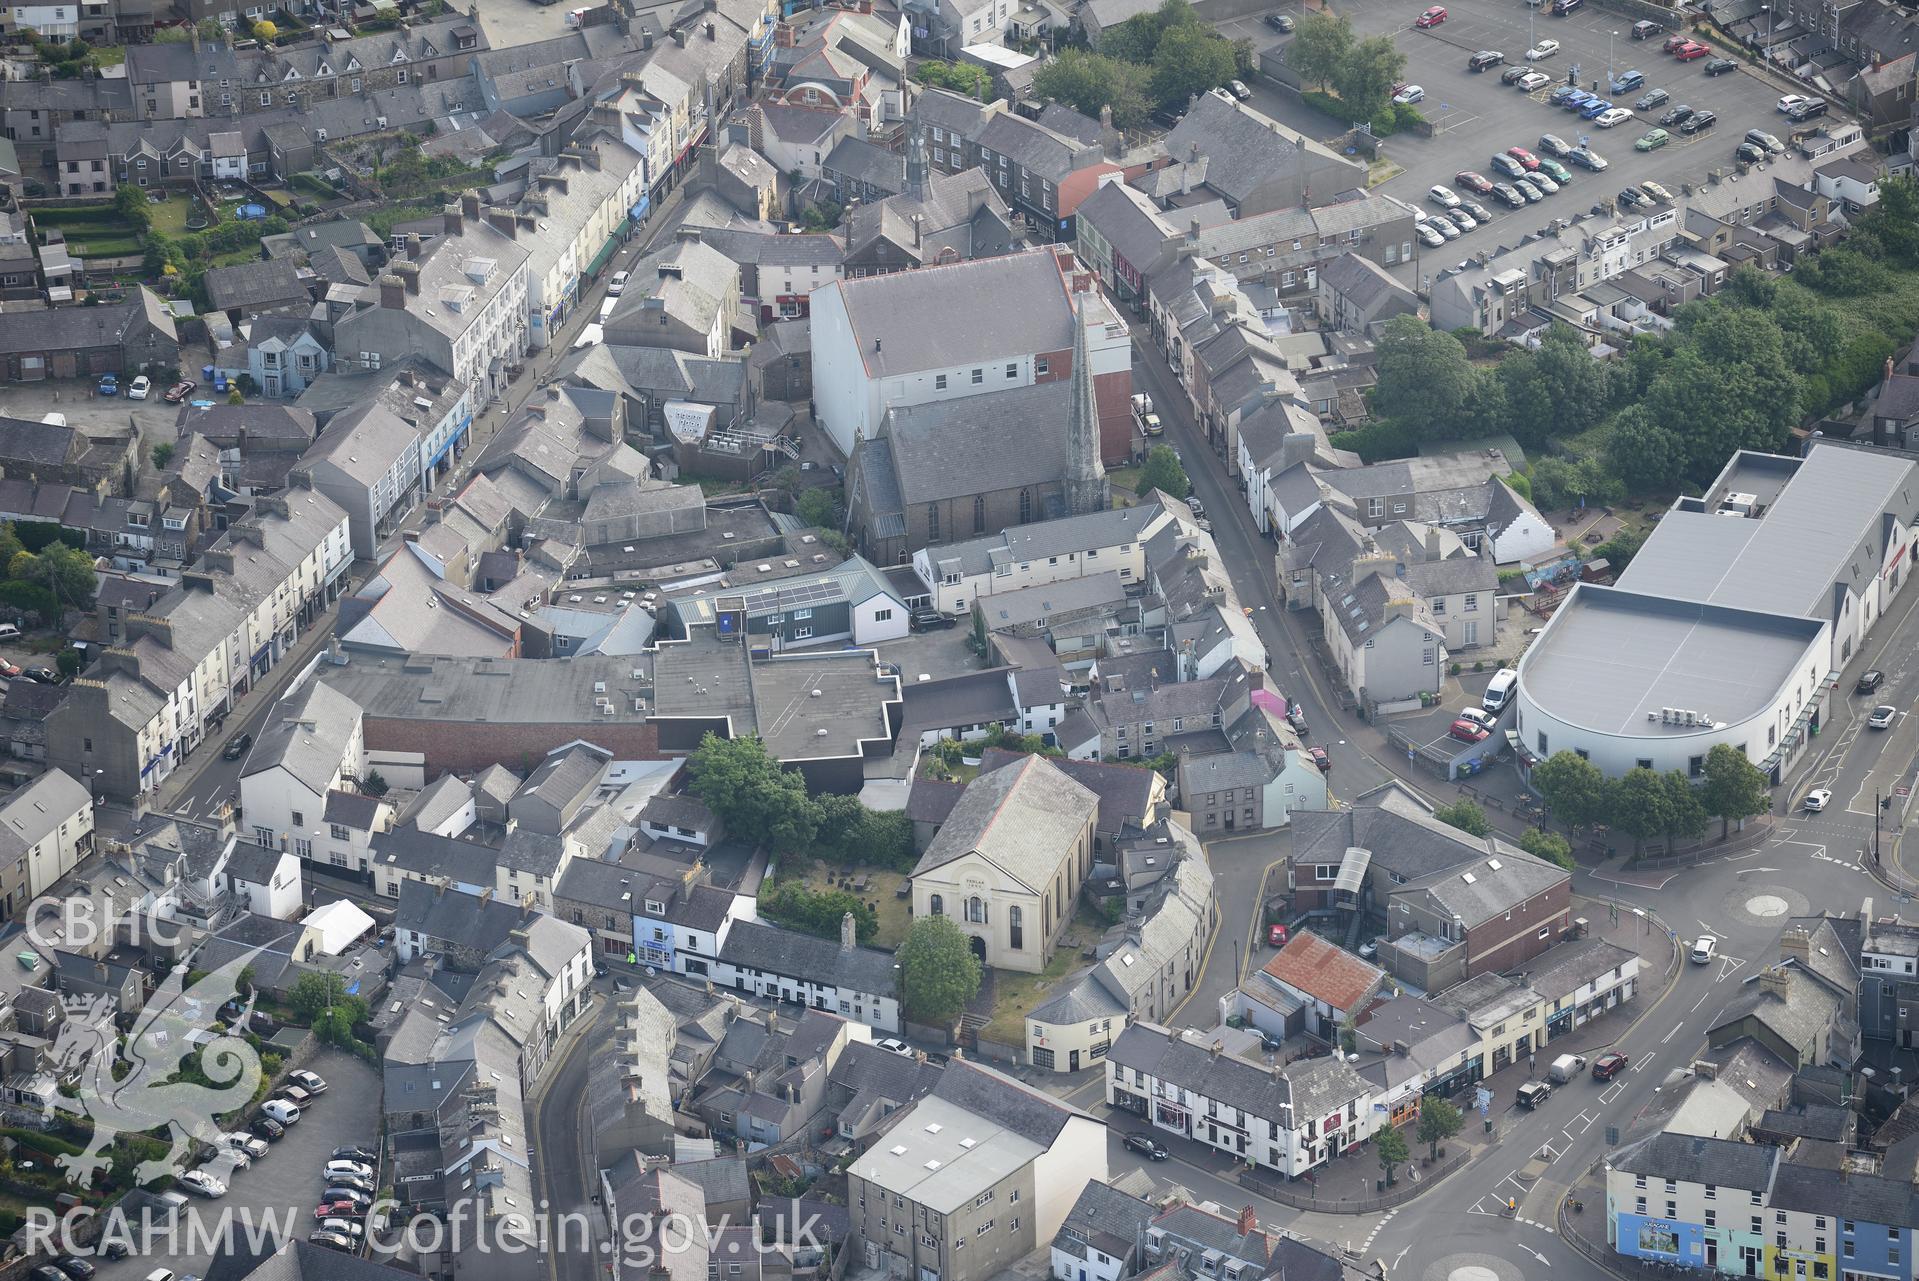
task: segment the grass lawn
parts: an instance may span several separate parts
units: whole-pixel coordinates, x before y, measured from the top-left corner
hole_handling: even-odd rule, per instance
[[[831,883],[829,876],[867,876],[871,882],[862,897],[876,906],[877,932],[870,945],[887,950],[896,949],[904,940],[911,922],[910,899],[898,897],[896,891],[906,878],[901,872],[859,866],[830,868],[823,861],[814,860],[804,873],[803,880],[808,889],[816,892],[837,887]]]
[[[964,783],[969,783],[978,776],[979,766],[962,762],[949,766],[929,752],[923,759],[920,776],[928,779]]]
[[[1141,468],[1132,466],[1115,469],[1108,469],[1106,473],[1113,505],[1116,509],[1136,505],[1138,500],[1135,491],[1140,479]]]
[[[162,203],[149,203],[148,208],[152,221],[152,228],[155,232],[169,236],[178,236],[185,233],[186,223],[192,211],[192,202],[181,196],[171,196]]]
[[[1025,1045],[1024,1024],[1029,1013],[1056,993],[1060,981],[1082,964],[1080,952],[1100,940],[1109,924],[1082,901],[1061,939],[1050,964],[1039,975],[1002,970],[995,972],[995,1003],[993,1016],[982,1032],[991,1039],[1013,1045]]]
[[[113,46],[91,48],[87,58],[88,65],[97,69],[123,65],[126,59],[125,47]]]

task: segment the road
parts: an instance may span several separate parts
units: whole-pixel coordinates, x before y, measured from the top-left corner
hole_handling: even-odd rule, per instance
[[[593,1211],[594,1175],[587,1153],[584,1111],[587,1073],[601,1026],[606,1019],[606,1001],[598,1000],[580,1018],[584,1024],[569,1028],[559,1063],[549,1065],[547,1078],[537,1099],[529,1104],[530,1128],[534,1135],[536,1172],[550,1221],[566,1215]],[[546,1256],[551,1281],[593,1281],[599,1271],[594,1253],[575,1249],[555,1252]],[[597,985],[610,995],[610,986],[603,980]]]

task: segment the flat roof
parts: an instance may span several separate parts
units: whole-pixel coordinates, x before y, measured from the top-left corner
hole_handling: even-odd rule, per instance
[[[1581,583],[1559,609],[1525,657],[1520,678],[1528,697],[1558,720],[1597,732],[1633,736],[1697,733],[1708,727],[1663,724],[1658,715],[1663,707],[1705,712],[1714,723],[1734,723],[1763,710],[1809,661],[1814,679],[1825,676],[1825,654],[1806,655],[1823,633],[1820,622]]]
[[[754,662],[750,672],[761,739],[780,762],[858,756],[867,741],[891,742],[887,705],[901,702],[899,679],[879,672],[875,653],[871,649],[775,657]]]
[[[639,655],[520,659],[452,656],[414,656],[403,659],[353,656],[345,666],[321,665],[322,682],[357,703],[368,718],[515,723],[579,722],[584,737],[595,723],[645,723],[648,713],[635,710],[634,699],[652,700],[651,655]],[[599,699],[609,700],[615,709],[610,716],[598,710]]]
[[[851,1166],[860,1177],[942,1214],[954,1212],[1044,1152],[1037,1143],[935,1095],[922,1099]]]

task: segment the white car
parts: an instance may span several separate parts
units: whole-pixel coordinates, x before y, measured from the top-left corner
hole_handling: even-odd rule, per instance
[[[1461,198],[1449,188],[1443,185],[1435,185],[1429,189],[1428,197],[1434,204],[1446,209],[1458,208]]]
[[[1888,704],[1875,707],[1869,716],[1867,723],[1870,728],[1877,729],[1884,729],[1890,727],[1897,718],[1899,709],[1893,705]]]
[[[1594,123],[1600,128],[1609,129],[1630,121],[1634,114],[1630,109],[1615,107],[1604,112],[1597,117]]]
[[[129,387],[127,393],[127,398],[131,400],[146,400],[151,392],[151,381],[147,376],[143,375],[136,378]]]
[[[187,1171],[179,1176],[177,1181],[182,1188],[196,1195],[211,1199],[224,1196],[227,1190],[226,1184],[198,1169]]]
[[[1497,723],[1497,716],[1478,707],[1467,707],[1459,711],[1456,719],[1469,721],[1486,730],[1489,734],[1495,730]]]
[[[1448,219],[1440,217],[1431,219],[1425,224],[1438,232],[1445,241],[1456,240],[1462,234],[1459,228]]]
[[[371,1167],[363,1163],[345,1160],[331,1160],[325,1163],[322,1173],[327,1180],[343,1177],[350,1178],[373,1179],[375,1172]]]
[[[1831,801],[1832,793],[1830,789],[1820,788],[1809,792],[1803,802],[1803,808],[1809,812],[1816,812],[1823,811]]]
[[[1521,77],[1517,82],[1517,87],[1523,92],[1530,93],[1542,88],[1551,83],[1553,78],[1542,72],[1532,71]]]
[[[1415,104],[1423,100],[1425,95],[1422,85],[1412,84],[1405,87],[1392,97],[1395,104],[1407,105]]]
[[[1810,100],[1807,96],[1795,94],[1788,94],[1783,96],[1777,101],[1776,110],[1782,113],[1788,113],[1800,104]]]
[[[312,1097],[326,1092],[329,1088],[327,1082],[317,1074],[303,1069],[288,1072],[287,1082],[304,1090]]]
[[[607,288],[607,296],[612,297],[618,297],[623,291],[630,277],[631,272],[623,270],[613,276]]]
[[[1715,937],[1710,935],[1701,935],[1696,939],[1690,954],[1691,961],[1698,964],[1706,964],[1712,960],[1716,951],[1717,941]]]
[[[1541,41],[1527,52],[1525,56],[1528,61],[1540,61],[1552,57],[1558,53],[1561,47],[1558,41],[1551,39]]]
[[[873,1043],[876,1047],[898,1055],[909,1056],[913,1053],[911,1049],[903,1040],[896,1038],[880,1038]]]

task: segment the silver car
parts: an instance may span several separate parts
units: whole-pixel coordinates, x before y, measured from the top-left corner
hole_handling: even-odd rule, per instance
[[[1448,210],[1445,215],[1461,232],[1473,231],[1479,225],[1476,219],[1463,208]]]
[[[1560,188],[1559,183],[1543,172],[1536,172],[1527,174],[1526,181],[1537,187],[1545,194],[1555,194]]]

